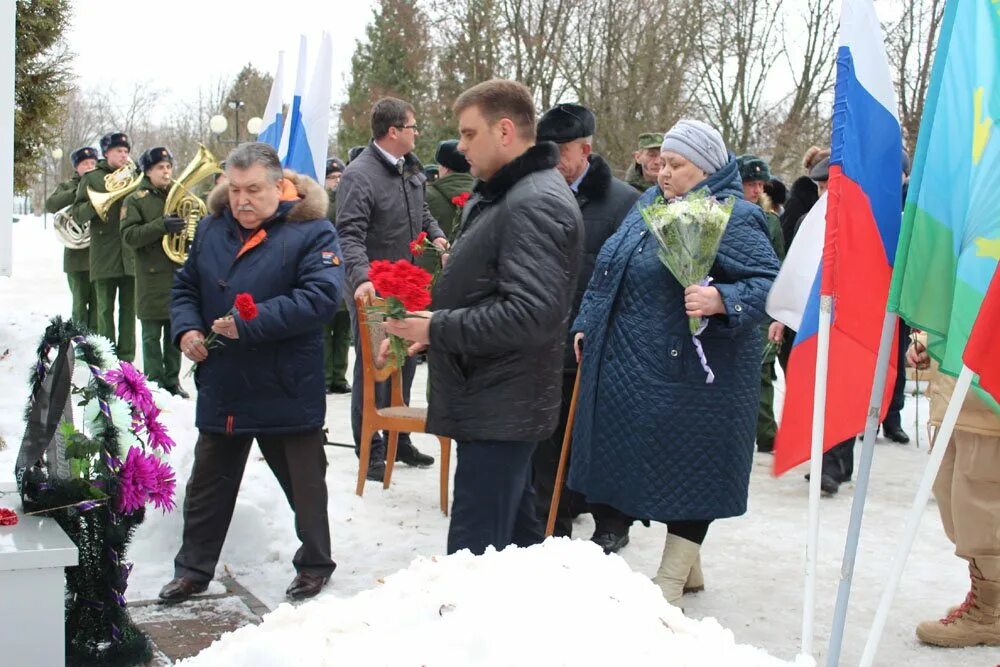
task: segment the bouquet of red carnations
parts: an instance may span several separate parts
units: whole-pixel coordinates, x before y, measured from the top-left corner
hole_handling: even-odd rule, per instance
[[[369,306],[368,311],[370,326],[380,325],[384,319],[404,319],[411,313],[426,309],[431,303],[430,287],[432,280],[431,274],[404,259],[393,262],[385,260],[376,260],[370,264],[369,277],[376,291],[385,301],[384,306]],[[398,336],[390,335],[390,352],[400,366],[406,360],[407,342]]]

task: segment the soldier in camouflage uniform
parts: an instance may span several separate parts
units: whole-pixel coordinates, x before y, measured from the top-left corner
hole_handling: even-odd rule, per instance
[[[768,231],[771,244],[779,260],[783,260],[785,253],[784,243],[780,220],[763,188],[771,179],[769,165],[762,159],[750,153],[737,157],[745,199],[749,202],[758,204],[763,210],[768,224]],[[778,349],[772,344],[766,344],[765,351],[762,357],[760,402],[757,423],[757,447],[759,452],[772,452],[777,428],[773,407],[774,395],[773,383],[776,379],[775,361]],[[764,341],[768,341],[768,322],[762,328]]]
[[[660,158],[660,149],[663,139],[663,133],[644,133],[639,135],[638,142],[638,149],[633,153],[634,161],[626,173],[625,179],[628,184],[632,186],[640,192],[644,192],[657,182],[657,176],[662,166]]]
[[[135,301],[134,258],[131,249],[123,248],[120,233],[120,212],[122,201],[118,200],[109,209],[106,221],[97,214],[88,196],[88,189],[103,193],[107,191],[104,181],[106,176],[128,163],[131,142],[124,133],[114,132],[102,137],[100,143],[103,156],[95,168],[81,178],[72,212],[75,220],[79,223],[90,220],[91,240],[89,251],[90,278],[96,297],[97,310],[96,331],[116,344],[118,356],[121,360],[131,362],[135,359]],[[115,306],[116,296],[118,300],[118,320],[117,337],[115,329]]]
[[[67,247],[64,251],[63,266],[72,296],[72,319],[79,325],[93,330],[96,326],[96,303],[90,280],[89,268],[89,248],[72,249]],[[70,179],[61,183],[45,202],[46,211],[53,213],[73,204],[83,175],[95,169],[97,165],[98,153],[94,147],[80,147],[71,154],[71,161],[76,174]]]
[[[125,198],[121,210],[121,236],[124,245],[135,252],[136,314],[141,323],[143,369],[148,378],[172,394],[188,398],[179,381],[180,351],[173,345],[169,322],[170,293],[175,271],[180,267],[165,254],[162,243],[165,235],[183,231],[186,222],[177,216],[164,216],[166,199],[172,184],[173,157],[166,147],[156,147],[148,150],[140,156],[139,165],[145,176],[137,189]]]

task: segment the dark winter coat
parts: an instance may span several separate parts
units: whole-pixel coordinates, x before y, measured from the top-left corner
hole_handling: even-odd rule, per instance
[[[45,208],[48,213],[55,213],[74,203],[81,178],[79,175],[74,175],[72,178],[59,184],[56,189],[48,198],[45,203]],[[65,273],[89,271],[89,248],[76,249],[64,248],[63,269]]]
[[[475,180],[471,174],[458,172],[453,172],[428,184],[426,197],[429,210],[438,223],[447,238],[453,239],[457,231],[456,219],[458,207],[451,202],[453,198],[463,193],[471,193]]]
[[[173,274],[181,267],[168,258],[162,247],[162,242],[166,232],[163,222],[167,191],[158,189],[145,177],[137,190],[126,197],[121,207],[121,233],[123,244],[135,252],[136,302],[136,317],[141,320],[168,320],[170,316],[170,295],[173,282]]]
[[[490,180],[478,183],[464,210],[461,230],[448,260],[433,289],[433,309],[428,356],[430,389],[427,427],[430,432],[462,440],[532,441],[546,438],[554,431],[559,413],[562,378],[562,358],[569,312],[582,252],[583,230],[580,210],[563,178],[554,168],[558,161],[558,148],[544,141],[503,167]]]
[[[86,220],[90,220],[91,241],[89,251],[90,281],[134,275],[134,255],[130,248],[123,248],[120,232],[120,212],[123,200],[119,199],[110,207],[106,222],[97,214],[88,197],[88,188],[105,193],[104,177],[116,171],[103,159],[97,163],[97,167],[83,176],[79,184],[72,212],[75,220],[81,223]]]
[[[368,146],[346,167],[338,188],[336,226],[342,244],[349,288],[351,292],[367,280],[370,261],[378,259],[414,261],[408,245],[424,230],[431,240],[445,236],[428,210],[425,200],[425,177],[420,163],[412,153],[405,155],[402,174],[371,141]]]
[[[738,198],[711,272],[727,313],[712,317],[700,340],[716,381],[709,385],[695,351],[684,306],[684,289],[657,258],[657,242],[648,232],[637,207],[652,203],[656,190],[644,194],[617,231],[603,247],[573,330],[585,333],[580,394],[576,415],[569,486],[585,495],[589,501],[611,505],[633,517],[662,521],[716,519],[745,513],[758,407],[762,342],[759,326],[765,319],[765,301],[778,267],[761,208],[744,200],[735,158],[696,188],[706,186],[717,196]]]
[[[619,179],[614,178],[606,161],[598,155],[591,154],[589,168],[578,188],[575,197],[581,210],[585,230],[583,255],[569,322],[575,320],[592,273],[597,256],[605,242],[616,230],[640,195],[635,189]],[[577,366],[572,345],[572,334],[569,334],[564,357],[564,368],[575,370]]]
[[[815,182],[805,176],[795,180],[790,190],[784,211],[780,218],[785,250],[786,252],[790,249],[800,222],[816,203],[820,197]]]
[[[281,202],[276,213],[252,239],[264,238],[255,244],[232,216],[225,185],[214,189],[208,200],[209,214],[200,222],[187,262],[176,275],[171,301],[171,333],[176,344],[189,329],[209,333],[213,321],[229,312],[238,293],[249,292],[258,304],[259,316],[246,322],[236,317],[239,339],[225,341],[224,347],[210,349],[208,358],[198,365],[195,377],[198,390],[196,426],[203,431],[235,433],[279,433],[305,431],[323,426],[326,406],[323,364],[323,325],[332,318],[342,293],[344,276],[337,234],[325,216],[328,197],[317,182],[286,170],[286,178],[293,182],[300,198]]]

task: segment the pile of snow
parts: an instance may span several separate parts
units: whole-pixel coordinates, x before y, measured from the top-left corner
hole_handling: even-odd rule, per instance
[[[788,664],[755,647],[736,644],[733,634],[713,619],[693,620],[665,601],[659,589],[647,578],[632,571],[622,558],[606,556],[594,543],[557,538],[527,549],[511,548],[477,557],[465,552],[446,557],[418,558],[408,568],[386,578],[383,585],[342,600],[329,594],[297,607],[285,604],[264,617],[262,625],[245,627],[228,634],[194,658],[179,663],[190,667],[227,666],[425,665],[430,666],[570,665],[775,666]]]

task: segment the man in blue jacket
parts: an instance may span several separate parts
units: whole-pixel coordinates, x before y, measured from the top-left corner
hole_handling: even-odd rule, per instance
[[[183,354],[198,364],[195,381],[198,390],[196,420],[199,434],[184,503],[183,543],[175,559],[175,578],[160,591],[160,599],[177,603],[205,590],[214,573],[232,515],[251,444],[255,439],[295,514],[296,533],[302,544],[292,560],[297,574],[286,593],[293,600],[317,595],[333,572],[328,519],[324,443],[325,398],[322,331],[336,311],[341,298],[344,277],[337,234],[326,216],[328,200],[323,188],[311,179],[282,169],[276,151],[264,143],[238,145],[227,158],[226,179],[208,196],[209,215],[200,222],[186,265],[177,272],[172,293],[170,329]],[[249,292],[256,302],[257,314],[233,311],[236,295]],[[217,335],[217,343],[206,344],[208,329]]]

